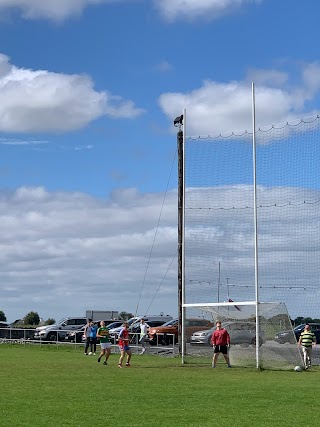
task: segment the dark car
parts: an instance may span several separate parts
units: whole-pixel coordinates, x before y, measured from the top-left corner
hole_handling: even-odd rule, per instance
[[[299,339],[302,332],[304,331],[306,325],[305,323],[300,325],[299,325],[294,328],[291,330],[282,331],[277,334],[274,339],[280,344],[291,343],[291,344],[296,343]],[[319,344],[320,342],[320,323],[309,323],[311,330],[315,335],[316,336],[317,344]]]
[[[7,322],[1,321],[0,322],[0,338],[7,338],[9,337],[9,333],[8,328],[9,330],[9,324]]]

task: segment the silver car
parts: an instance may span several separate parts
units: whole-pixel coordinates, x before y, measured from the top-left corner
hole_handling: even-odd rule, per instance
[[[222,325],[229,333],[231,342],[231,344],[252,345],[256,345],[256,326],[254,322],[243,322],[227,322]],[[198,331],[194,333],[191,337],[190,344],[195,345],[211,345],[211,340],[212,334],[216,329],[215,327],[208,330]],[[261,346],[265,341],[264,335],[261,330],[260,334],[259,345]]]

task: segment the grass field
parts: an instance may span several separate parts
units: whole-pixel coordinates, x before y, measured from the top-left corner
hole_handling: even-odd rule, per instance
[[[252,369],[228,368],[222,363],[212,370],[210,364],[194,365],[190,362],[182,366],[178,358],[164,358],[157,356],[133,356],[131,368],[117,368],[118,355],[111,355],[108,367],[97,363],[97,356],[84,356],[81,350],[58,348],[52,346],[34,347],[14,345],[0,345],[0,427],[63,426],[130,426],[198,426],[202,427],[213,426],[221,427],[246,426],[295,426],[302,425],[319,426],[318,404],[320,372],[318,368],[300,373],[292,372],[265,371],[259,372]]]

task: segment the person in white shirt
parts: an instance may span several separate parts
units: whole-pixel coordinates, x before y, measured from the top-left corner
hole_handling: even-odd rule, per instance
[[[145,353],[146,349],[146,342],[148,330],[148,326],[149,327],[147,323],[145,323],[144,319],[141,319],[140,322],[140,336],[139,343],[141,344],[142,348],[141,355]]]

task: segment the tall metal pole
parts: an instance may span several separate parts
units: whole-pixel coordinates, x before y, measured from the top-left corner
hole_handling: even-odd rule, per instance
[[[229,286],[229,282],[230,278],[228,277],[226,278],[227,290],[227,298],[228,302],[230,302],[229,299],[230,299]]]
[[[255,258],[255,290],[256,324],[256,365],[257,369],[261,368],[260,358],[259,341],[260,334],[259,313],[259,286],[258,263],[258,229],[257,206],[257,190],[256,167],[256,129],[255,106],[255,87],[252,81],[252,127],[253,159],[253,174],[254,196],[254,236]]]
[[[220,301],[220,290],[221,274],[221,264],[219,261],[218,268],[218,285],[217,300],[218,304]]]
[[[184,311],[183,307],[184,299],[184,246],[184,238],[184,134],[182,128],[184,117],[183,115],[176,118],[174,122],[174,126],[178,126],[177,139],[178,167],[178,336],[179,354],[182,355],[182,364],[183,362],[183,332],[184,326],[183,315]]]
[[[186,303],[185,292],[185,152],[186,130],[186,108],[183,111],[183,146],[182,157],[183,155],[182,164],[183,169],[182,180],[182,191],[183,195],[182,200],[182,324],[181,322],[182,332],[181,338],[182,346],[182,365],[184,362],[184,356],[186,353],[186,336],[185,332],[186,316],[186,309],[184,305]]]

